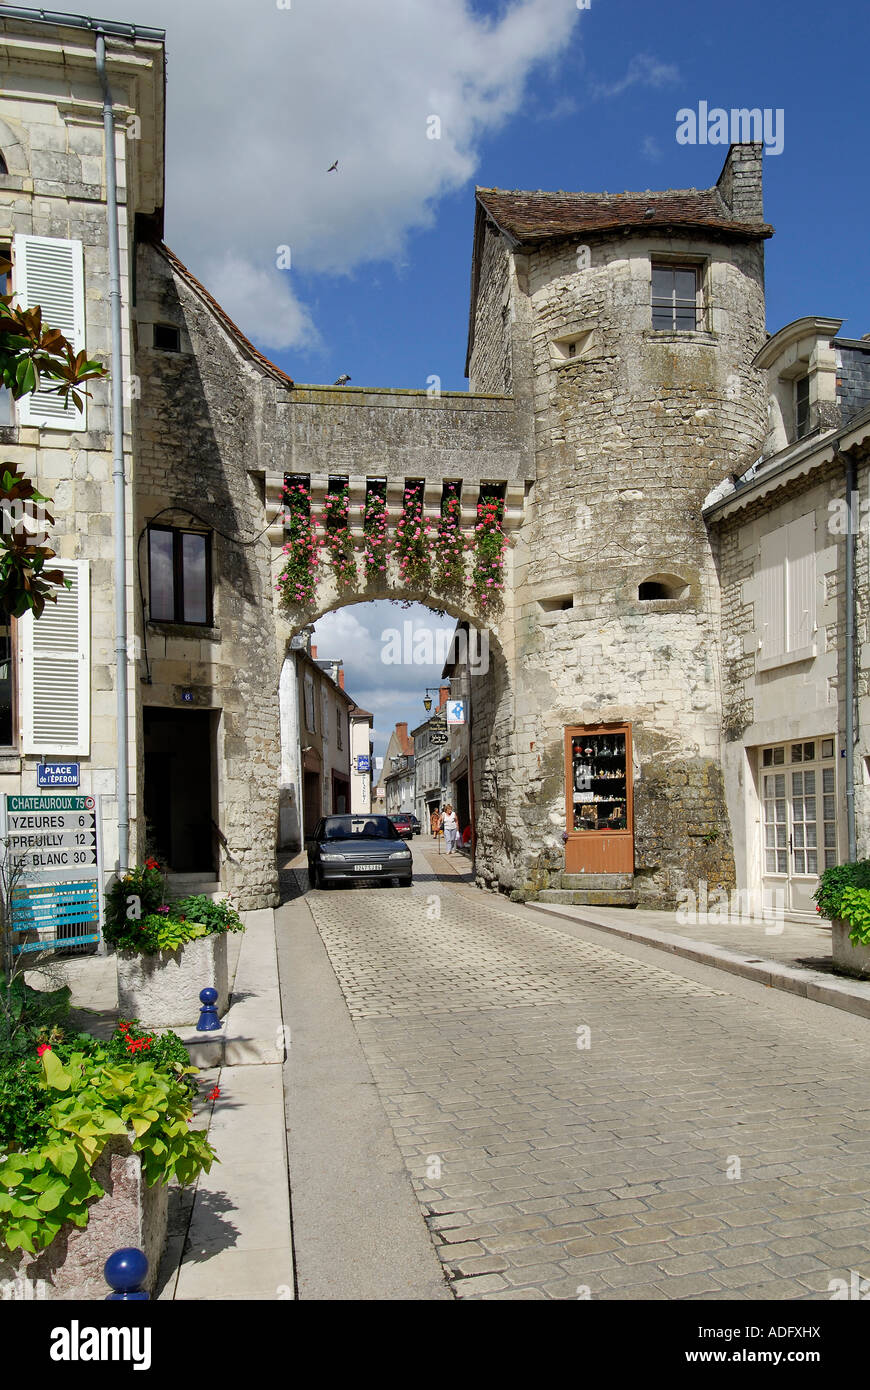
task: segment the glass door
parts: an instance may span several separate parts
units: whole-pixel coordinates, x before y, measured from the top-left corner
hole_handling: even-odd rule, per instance
[[[835,741],[832,737],[770,746],[760,750],[760,787],[762,803],[762,828],[763,886],[766,891],[782,890],[786,911],[815,916],[815,904],[812,896],[822,870],[838,863]]]

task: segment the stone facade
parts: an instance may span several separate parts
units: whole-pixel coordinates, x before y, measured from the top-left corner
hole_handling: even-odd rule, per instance
[[[467,394],[297,385],[249,343],[161,239],[162,46],[138,42],[134,77],[125,38],[112,39],[119,110],[142,115],[142,139],[117,141],[122,185],[123,295],[132,410],[128,418],[128,618],[131,635],[130,735],[134,855],[142,853],[156,811],[198,817],[200,868],[249,909],[276,901],[275,848],[287,810],[279,721],[279,675],[291,642],[321,616],[344,603],[383,598],[425,601],[486,636],[488,665],[470,676],[472,715],[468,744],[478,883],[522,896],[559,885],[574,828],[567,825],[565,728],[620,724],[631,729],[634,833],[630,876],[640,903],[667,904],[700,879],[726,888],[734,882],[735,835],[723,773],[722,745],[750,716],[742,677],[740,589],[719,579],[732,543],[706,527],[701,505],[721,479],[744,472],[770,443],[770,381],[764,325],[764,239],[760,146],[734,145],[714,188],[616,195],[477,192]],[[324,554],[312,602],[283,608],[274,589],[284,559],[283,490],[286,478],[306,478],[317,518],[334,477],[348,484],[351,533],[362,549],[362,507],[373,488],[385,491],[393,534],[407,484],[421,484],[424,514],[437,530],[444,497],[459,486],[462,526],[473,535],[479,499],[500,498],[508,541],[502,605],[483,613],[465,589],[439,590],[433,574],[405,586],[394,557],[376,578],[366,579],[358,552],[356,578],[340,585]],[[84,244],[89,350],[108,352],[104,182],[95,113],[92,34],[57,29],[89,80],[87,101],[69,104],[60,75],[18,98],[0,138],[11,173],[0,184],[5,229],[79,237]],[[98,384],[81,434],[7,429],[12,452],[58,500],[60,552],[92,564],[91,725],[86,788],[104,791],[110,863],[114,831],[111,464],[106,383]],[[149,525],[208,538],[209,622],[158,621],[149,609]],[[850,398],[862,399],[864,351],[860,343],[832,344],[839,321],[807,320],[817,332],[810,405],[819,430],[833,424],[839,366]],[[653,326],[653,271],[693,274],[692,321]],[[33,762],[13,749],[0,763],[4,791],[32,788]],[[27,58],[6,42],[6,91],[24,87]],[[180,777],[186,732],[202,746],[201,771]],[[2,19],[2,32],[55,33],[49,21]],[[803,329],[793,334],[794,376],[803,362]]]

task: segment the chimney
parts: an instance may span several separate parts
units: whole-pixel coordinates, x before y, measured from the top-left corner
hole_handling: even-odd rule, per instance
[[[395,727],[396,734],[403,751],[408,742],[408,726],[407,722],[397,723]]]
[[[439,690],[439,699],[438,710],[442,709],[450,697],[450,690],[449,686],[441,686]]]
[[[340,689],[344,692],[345,686],[345,680],[343,667],[339,667],[337,674],[337,682]]]
[[[310,654],[313,660],[317,658],[317,645],[311,645],[310,650]]]
[[[762,161],[763,146],[760,142],[731,144],[717,183],[717,188],[723,201],[735,220],[755,224],[763,222],[763,194]]]

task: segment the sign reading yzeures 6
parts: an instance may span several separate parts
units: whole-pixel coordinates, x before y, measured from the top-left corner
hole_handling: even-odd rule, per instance
[[[80,795],[22,795],[5,797],[5,835],[13,861],[20,866],[25,878],[49,872],[54,880],[72,870],[78,872],[69,876],[80,877],[83,870],[96,870],[98,866],[98,810],[95,797]]]

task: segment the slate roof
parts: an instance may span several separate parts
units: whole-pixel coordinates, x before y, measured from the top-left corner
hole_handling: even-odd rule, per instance
[[[774,229],[768,224],[736,221],[717,189],[628,192],[622,194],[509,190],[477,187],[477,200],[502,231],[518,243],[535,244],[573,236],[642,228],[659,230],[670,227],[726,233],[731,237],[753,240],[771,237]]]

